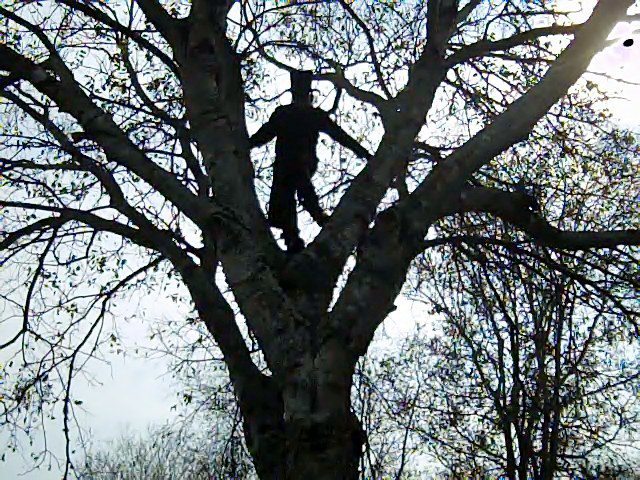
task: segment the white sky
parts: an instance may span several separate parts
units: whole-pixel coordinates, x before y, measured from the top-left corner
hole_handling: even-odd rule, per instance
[[[116,437],[125,431],[142,432],[150,423],[161,423],[172,417],[171,407],[176,401],[175,390],[172,380],[166,373],[167,360],[150,360],[132,355],[114,356],[110,359],[111,367],[94,365],[92,373],[101,380],[102,385],[91,385],[78,381],[75,397],[83,400],[86,412],[83,416],[84,427],[91,429],[95,440],[104,441]],[[632,34],[634,28],[640,28],[640,21],[632,25],[620,24],[613,36],[636,39],[633,46],[625,47],[619,42],[598,55],[591,67],[593,71],[603,72],[630,82],[640,82],[640,36]],[[623,85],[622,96],[627,98],[610,102],[615,119],[625,126],[637,129],[640,118],[640,86]],[[7,454],[8,461],[0,464],[0,480],[49,480],[60,479],[60,472],[54,469],[50,472],[40,470],[22,475],[30,466],[28,455],[25,463],[18,455]],[[397,337],[411,330],[413,323],[412,319],[420,315],[420,306],[411,304],[405,300],[398,300],[398,308],[384,324],[385,331]],[[147,298],[140,308],[146,310],[146,318],[150,320],[179,316],[176,306],[158,296],[157,298]],[[140,321],[132,321],[120,326],[122,343],[126,346],[145,345],[147,336],[147,325]],[[62,458],[64,445],[60,425],[50,425],[50,448]],[[6,338],[9,332],[0,326],[0,338]],[[6,437],[0,434],[0,445],[4,445]],[[6,358],[0,352],[0,363]],[[572,5],[576,2],[566,2]]]
[[[595,58],[590,70],[595,72],[605,73],[612,77],[618,78],[628,82],[640,83],[640,36],[636,32],[640,27],[640,21],[632,24],[619,24],[612,34],[612,38],[620,38],[621,41],[603,51]],[[640,105],[640,85],[635,85],[628,83],[622,84],[605,80],[601,77],[596,77],[600,81],[614,88],[621,88],[621,98],[610,100],[610,108],[616,119],[624,126],[638,130],[640,117],[639,109]],[[634,44],[629,47],[622,46],[622,39],[634,39]]]
[[[89,382],[80,376],[74,381],[74,399],[82,400],[82,410],[77,409],[83,429],[91,429],[91,437],[96,445],[117,437],[125,432],[143,432],[148,425],[165,422],[175,415],[170,407],[177,402],[176,391],[172,378],[167,374],[168,363],[166,359],[147,359],[133,353],[137,345],[149,346],[148,327],[153,321],[183,318],[177,307],[160,293],[148,296],[135,305],[129,302],[118,303],[119,318],[130,317],[132,312],[140,312],[140,317],[118,322],[118,332],[127,353],[123,355],[104,355],[110,363],[94,361],[90,365],[89,371],[97,382]],[[29,480],[59,480],[61,475],[55,464],[50,472],[45,469],[20,475],[26,471],[32,463],[27,449],[25,460],[17,454],[7,453],[8,462],[0,463],[0,480],[24,479]],[[64,457],[64,440],[61,421],[47,424],[48,444],[62,461]],[[16,331],[0,323],[0,338],[7,338]],[[7,435],[0,430],[0,445],[6,445]],[[0,362],[5,362],[7,355],[0,351]],[[11,272],[3,271],[0,279]],[[62,414],[58,412],[57,417],[61,420]]]

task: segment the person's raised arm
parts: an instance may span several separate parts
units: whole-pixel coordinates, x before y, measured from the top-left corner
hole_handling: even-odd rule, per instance
[[[343,146],[351,150],[360,157],[370,160],[373,156],[358,142],[354,139],[326,115],[322,122],[322,126],[321,131],[327,134]]]

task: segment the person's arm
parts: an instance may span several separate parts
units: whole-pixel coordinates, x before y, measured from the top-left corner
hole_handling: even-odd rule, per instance
[[[273,139],[278,134],[278,126],[280,122],[281,112],[278,108],[270,118],[250,139],[250,148],[258,147],[264,145]]]
[[[360,157],[370,160],[373,156],[361,145],[326,115],[323,122],[321,130],[343,146],[351,150]]]

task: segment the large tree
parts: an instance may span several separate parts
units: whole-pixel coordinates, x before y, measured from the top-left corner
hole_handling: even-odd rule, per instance
[[[632,200],[639,194],[631,176],[638,163],[634,137],[613,129],[598,103],[604,98],[595,84],[582,78],[593,57],[609,45],[608,34],[626,15],[634,0],[601,0],[582,24],[553,1],[336,1],[278,2],[220,0],[103,2],[70,0],[4,2],[0,9],[4,25],[0,50],[3,128],[2,261],[16,265],[3,298],[21,311],[15,332],[2,347],[21,346],[21,375],[4,402],[7,419],[48,397],[62,400],[65,433],[69,436],[73,399],[70,382],[99,342],[111,300],[125,288],[162,286],[163,277],[176,273],[189,295],[197,316],[221,350],[243,418],[245,439],[259,476],[265,479],[356,479],[364,438],[360,422],[349,406],[354,366],[391,310],[415,258],[433,246],[485,242],[538,243],[551,251],[579,253],[593,271],[580,279],[611,308],[629,314],[640,233]],[[331,159],[320,166],[326,202],[332,216],[302,252],[291,256],[282,250],[264,218],[263,182],[269,166],[249,149],[247,118],[264,119],[281,98],[277,72],[311,68],[341,125],[355,133],[375,155],[366,165]],[[499,221],[517,227],[519,238],[503,235]],[[54,371],[65,386],[56,392]]]

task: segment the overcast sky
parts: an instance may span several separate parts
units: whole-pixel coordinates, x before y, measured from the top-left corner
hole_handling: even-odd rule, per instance
[[[176,401],[175,386],[166,372],[167,362],[163,360],[149,360],[129,353],[126,357],[114,355],[110,360],[111,366],[94,364],[91,372],[101,381],[101,385],[90,385],[77,380],[75,397],[83,400],[87,413],[81,415],[85,428],[90,428],[96,441],[103,441],[116,437],[124,431],[143,432],[148,424],[165,422],[172,416],[171,407]],[[625,47],[619,42],[599,55],[592,66],[593,70],[607,73],[629,81],[638,81],[637,73],[640,69],[640,39],[629,25],[620,25],[615,36],[634,38],[636,43],[630,47]],[[29,468],[28,454],[26,464],[20,456],[8,454],[7,461],[0,464],[0,480],[11,480],[21,478],[25,480],[60,480],[60,471],[55,468],[52,472],[39,471],[18,475]],[[626,86],[623,95],[628,99],[612,101],[611,106],[616,119],[627,126],[637,128],[640,117],[640,86]],[[172,318],[179,315],[175,305],[159,296],[147,297],[141,306],[148,321]],[[145,342],[148,335],[147,326],[141,321],[133,320],[120,325],[121,338],[124,344],[131,347]],[[391,333],[409,329],[413,308],[405,301],[398,301],[399,308],[385,324],[386,330]],[[62,458],[64,445],[61,433],[61,424],[48,427],[50,448]],[[0,325],[0,338],[7,338],[10,332]],[[7,436],[0,433],[0,441],[5,444]],[[0,362],[7,358],[0,353]],[[638,29],[639,22],[633,26]],[[3,276],[11,272],[4,271]]]

